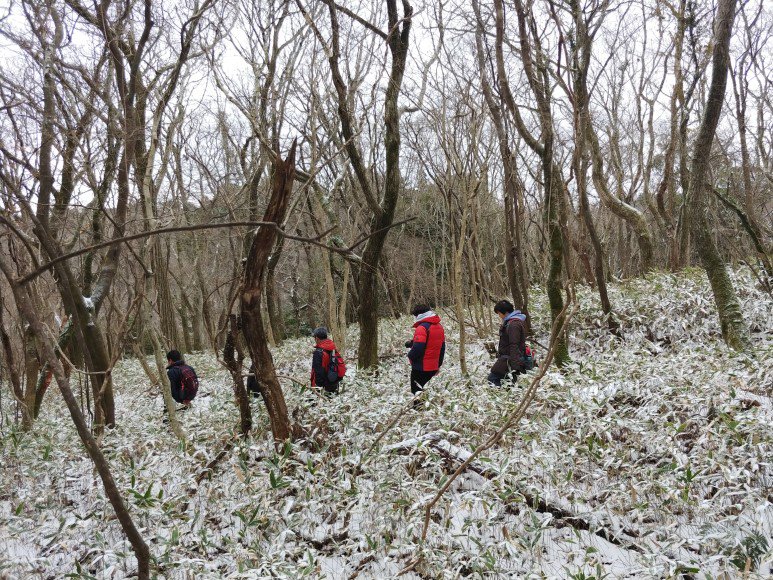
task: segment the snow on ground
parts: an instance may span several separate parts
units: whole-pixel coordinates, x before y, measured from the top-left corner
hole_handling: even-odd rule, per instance
[[[512,577],[559,578],[770,577],[773,547],[773,303],[744,271],[735,278],[753,343],[751,351],[737,354],[724,348],[704,274],[691,270],[677,276],[660,273],[612,287],[611,298],[626,333],[622,343],[603,332],[597,300],[589,288],[578,291],[582,307],[572,326],[572,364],[562,373],[549,371],[525,420],[460,478],[432,511],[427,543],[419,544],[425,505],[458,465],[452,454],[464,456],[494,432],[519,399],[526,377],[513,388],[494,389],[484,384],[490,360],[474,328],[468,328],[468,380],[459,374],[457,326],[445,315],[449,349],[442,372],[430,383],[426,408],[406,411],[368,456],[369,448],[410,396],[402,344],[410,335],[410,318],[383,321],[381,343],[385,361],[375,376],[349,371],[344,394],[325,400],[286,381],[288,408],[307,435],[276,453],[268,439],[267,417],[259,401],[253,403],[257,431],[251,440],[238,443],[199,485],[196,476],[226,445],[239,421],[228,376],[211,354],[189,355],[203,382],[193,409],[179,416],[196,450],[186,455],[161,420],[162,397],[151,389],[137,360],[124,360],[115,371],[118,425],[103,441],[115,477],[153,553],[159,578],[384,578],[397,576],[418,556],[422,558],[403,578]],[[3,429],[0,480],[0,577],[122,578],[136,573],[136,563],[63,405],[52,390],[32,434]],[[273,353],[279,374],[306,379],[311,353],[310,338],[288,340]],[[544,295],[533,296],[538,341],[546,345],[548,325]],[[356,345],[356,328],[351,328],[348,344]]]

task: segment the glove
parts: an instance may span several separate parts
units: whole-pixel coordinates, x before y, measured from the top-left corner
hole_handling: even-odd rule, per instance
[[[413,345],[413,340],[410,340],[405,342],[405,348],[411,348]]]

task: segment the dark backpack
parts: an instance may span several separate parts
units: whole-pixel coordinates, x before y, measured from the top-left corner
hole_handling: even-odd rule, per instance
[[[189,401],[195,398],[199,385],[196,374],[193,368],[187,365],[180,366],[181,374],[181,396],[184,401]]]
[[[343,359],[337,350],[335,351],[327,351],[329,358],[329,362],[326,371],[326,377],[329,385],[332,386],[339,382],[346,374],[346,366]]]

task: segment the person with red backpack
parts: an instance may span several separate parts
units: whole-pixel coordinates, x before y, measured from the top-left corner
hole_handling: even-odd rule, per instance
[[[327,328],[319,326],[312,334],[315,339],[315,346],[312,359],[311,384],[312,388],[317,387],[323,387],[326,393],[335,394],[339,392],[339,385],[346,372],[346,367],[343,359],[337,350],[335,343],[329,338]]]
[[[526,315],[514,308],[513,304],[506,300],[501,300],[494,306],[494,311],[502,321],[502,325],[499,330],[499,342],[496,354],[497,358],[488,377],[488,382],[495,386],[501,386],[501,380],[508,378],[516,380],[517,376],[526,371],[526,331],[525,327]]]
[[[187,408],[195,397],[199,386],[198,379],[194,369],[185,363],[179,351],[175,350],[170,350],[167,354],[168,367],[166,367],[168,376],[170,383],[172,396],[175,401],[182,404]]]
[[[413,339],[405,343],[406,348],[410,349],[407,356],[411,364],[411,372],[410,377],[411,391],[414,395],[421,391],[428,381],[438,373],[440,367],[443,363],[445,352],[445,340],[444,329],[440,322],[440,317],[425,304],[415,305],[411,312],[415,318]]]

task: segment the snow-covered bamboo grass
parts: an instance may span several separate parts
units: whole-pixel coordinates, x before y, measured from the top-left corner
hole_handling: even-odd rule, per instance
[[[659,578],[682,573],[702,577],[767,576],[773,553],[773,402],[773,302],[744,270],[734,274],[754,349],[740,354],[724,348],[706,279],[698,270],[675,275],[658,273],[609,288],[622,324],[623,342],[608,335],[593,291],[578,288],[580,308],[571,325],[573,363],[562,373],[549,370],[524,422],[476,460],[480,473],[465,471],[436,505],[421,562],[406,577],[618,577]],[[457,344],[450,342],[445,367],[429,385],[426,409],[406,412],[384,435],[365,462],[362,457],[410,398],[405,360],[387,356],[377,376],[351,373],[342,396],[325,401],[284,380],[289,409],[304,436],[277,454],[273,448],[264,410],[254,401],[255,436],[247,442],[231,438],[239,422],[228,377],[211,354],[188,355],[203,381],[193,409],[179,415],[194,451],[187,455],[162,421],[162,396],[149,386],[138,360],[123,360],[115,371],[118,427],[104,437],[104,450],[155,558],[159,575],[166,578],[275,577],[390,578],[406,567],[419,545],[425,506],[463,459],[502,426],[503,411],[518,401],[527,378],[514,389],[492,389],[484,384],[490,362],[481,341],[470,331],[467,354],[470,379],[459,376]],[[33,433],[3,432],[0,480],[0,573],[12,577],[59,577],[69,573],[119,579],[136,571],[136,563],[60,400],[50,395]],[[291,339],[273,353],[279,374],[304,379],[308,373],[311,340]],[[382,354],[401,355],[411,322],[407,319],[382,322]],[[537,340],[546,345],[549,320],[543,295],[534,297]],[[570,513],[591,524],[591,530],[573,526],[561,513]],[[593,532],[602,529],[629,542],[614,545]],[[535,499],[560,511],[534,509]],[[447,316],[449,339],[458,334]]]

